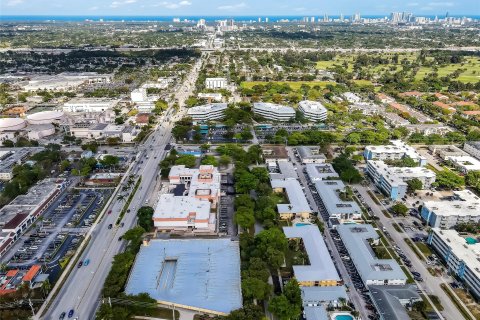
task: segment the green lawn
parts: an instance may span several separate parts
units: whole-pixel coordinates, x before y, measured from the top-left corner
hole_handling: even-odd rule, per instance
[[[458,69],[467,69],[463,72],[462,72],[458,78],[458,81],[468,83],[480,81],[480,60],[473,58],[468,58],[463,65],[459,64],[451,64],[444,67],[439,68],[437,72],[440,77],[446,76],[452,73]],[[433,71],[432,68],[422,67],[417,73],[415,79],[420,80]]]
[[[447,76],[458,69],[465,69],[458,78],[458,81],[466,83],[474,83],[480,80],[480,59],[473,57],[465,58],[464,64],[452,64],[438,68],[438,73],[439,77]],[[348,64],[347,71],[352,73],[353,69],[353,60],[355,53],[350,53],[348,54],[344,54],[337,56],[334,60],[324,61],[318,61],[316,65],[317,69],[323,69],[321,70],[332,68],[336,65],[339,66],[343,66],[345,62]],[[381,74],[387,71],[392,72],[398,71],[402,68],[401,61],[405,59],[412,61],[418,58],[417,57],[418,53],[401,53],[397,64],[393,64],[379,65],[372,68],[371,71],[376,74]],[[425,76],[434,70],[430,67],[421,67],[416,74],[415,78],[417,81],[422,80]],[[389,57],[393,56],[393,53],[372,53],[372,55],[380,55],[383,57]],[[432,58],[428,56],[427,60],[432,60]]]
[[[417,242],[416,244],[419,249],[424,255],[428,257],[428,256],[432,255],[432,252],[428,245],[425,245],[427,244],[421,242]]]
[[[318,86],[325,88],[328,84],[335,85],[337,84],[335,82],[327,81],[287,81],[275,82],[254,81],[250,82],[242,82],[240,87],[250,89],[254,87],[256,85],[265,85],[269,83],[283,84],[287,84],[294,90],[298,90],[303,84],[307,85],[311,87]]]

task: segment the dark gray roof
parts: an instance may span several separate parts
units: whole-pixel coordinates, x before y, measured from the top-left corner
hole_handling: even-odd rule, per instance
[[[397,320],[410,319],[404,306],[406,304],[421,300],[420,296],[417,291],[417,287],[415,285],[393,286],[376,285],[374,286],[369,286],[370,294],[372,301],[381,317],[381,319]]]

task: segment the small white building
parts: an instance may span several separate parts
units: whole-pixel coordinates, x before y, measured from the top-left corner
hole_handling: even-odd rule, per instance
[[[325,107],[319,102],[318,101],[314,101],[304,100],[299,103],[298,107],[299,111],[301,111],[307,119],[317,122],[326,120],[327,116],[327,111]]]
[[[220,119],[224,117],[224,112],[227,108],[227,103],[210,103],[212,104],[207,104],[190,108],[188,109],[187,114],[195,121],[202,121],[215,120]]]
[[[364,152],[364,156],[366,160],[399,160],[407,156],[418,162],[420,166],[425,166],[427,163],[427,159],[416,151],[416,149],[406,144],[400,140],[391,140],[391,145],[366,146]]]
[[[155,209],[153,217],[154,226],[159,230],[181,230],[208,229],[210,218],[210,203],[207,201],[201,200],[194,197],[184,196],[176,196],[173,194],[162,194],[160,197]],[[215,213],[213,213],[212,224],[215,222]]]
[[[448,161],[449,161],[454,165],[456,169],[465,174],[471,171],[480,171],[480,160],[477,159],[471,156],[448,156],[444,159]]]
[[[64,104],[63,109],[64,111],[73,113],[80,112],[103,112],[110,109],[113,109],[118,102],[119,101],[114,99],[100,98],[74,98]]]
[[[227,79],[225,78],[206,78],[205,83],[205,87],[208,89],[226,89],[228,85]]]
[[[145,88],[140,88],[133,90],[131,93],[131,98],[132,102],[143,102],[147,100],[147,89]]]
[[[212,101],[221,102],[222,100],[222,94],[220,93],[199,93],[198,96],[198,98],[203,99],[207,99]]]
[[[290,120],[294,118],[296,114],[294,109],[288,106],[281,105],[277,104],[260,102],[253,104],[253,112],[258,115],[264,118],[269,120],[285,122]]]
[[[470,141],[465,143],[464,148],[465,151],[474,157],[478,159],[480,159],[480,141]]]

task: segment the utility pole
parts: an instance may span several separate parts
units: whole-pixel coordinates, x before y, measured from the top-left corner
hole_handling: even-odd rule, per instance
[[[30,298],[29,298],[28,302],[29,300],[29,306],[31,307],[32,315],[34,318],[35,316],[35,312],[33,306],[33,304]]]

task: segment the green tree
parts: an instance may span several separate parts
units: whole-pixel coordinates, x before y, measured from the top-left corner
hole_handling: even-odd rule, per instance
[[[268,298],[272,290],[271,286],[268,283],[257,278],[251,278],[249,277],[242,280],[242,292],[244,299],[251,299],[264,300]]]
[[[145,230],[151,230],[153,227],[153,222],[152,217],[153,219],[154,209],[148,206],[144,206],[137,210],[138,224],[138,225],[142,227]]]
[[[301,313],[301,307],[296,305],[292,305],[285,295],[280,295],[272,298],[269,303],[269,308],[268,306],[269,311],[276,315],[280,320],[297,320]]]
[[[466,185],[475,189],[478,191],[480,191],[480,171],[469,171],[465,177],[465,179]]]
[[[460,188],[465,185],[463,184],[465,183],[464,178],[451,171],[446,169],[446,170],[441,171],[436,174],[436,180],[433,185],[445,189],[453,189]]]
[[[412,179],[407,181],[407,188],[409,193],[413,193],[418,190],[422,190],[423,188],[423,183],[418,178],[414,178]]]
[[[227,155],[221,155],[218,164],[219,162],[219,165],[224,167],[228,166],[231,162],[231,158]]]
[[[407,215],[409,209],[402,203],[397,203],[390,208],[391,212],[398,215],[406,216],[406,213]]]
[[[244,303],[243,308],[232,311],[232,312],[224,318],[227,320],[263,320],[265,317],[263,313],[263,309],[260,306],[249,303]]]
[[[245,194],[239,194],[235,199],[235,207],[237,208],[242,207],[246,207],[252,209],[255,207],[255,203],[249,195]]]
[[[195,167],[196,163],[196,159],[195,156],[186,154],[184,155],[180,155],[175,161],[175,165],[184,165],[189,168],[191,168]]]
[[[301,291],[298,283],[296,279],[292,277],[292,279],[288,281],[284,287],[284,291],[283,292],[284,294],[290,302],[290,303],[294,305],[301,306],[302,304]]]
[[[101,164],[105,167],[109,168],[117,166],[119,162],[119,158],[117,156],[109,155],[105,155],[100,161]]]
[[[218,162],[215,157],[216,156],[207,155],[202,158],[201,163],[203,165],[212,165],[216,167],[218,166]]]
[[[243,228],[249,228],[253,226],[255,222],[254,214],[252,209],[251,208],[243,207],[238,207],[236,211],[235,218],[235,222]]]

